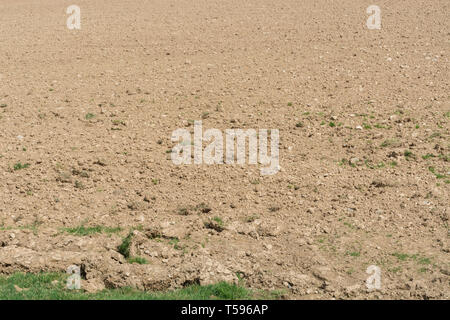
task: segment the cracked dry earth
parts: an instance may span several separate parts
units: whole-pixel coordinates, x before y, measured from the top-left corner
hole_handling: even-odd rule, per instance
[[[168,0],[76,1],[81,10],[81,30],[66,29],[66,9],[74,1],[3,0],[0,4],[0,265],[0,273],[55,271],[65,272],[69,265],[81,265],[85,290],[129,286],[149,290],[167,290],[193,283],[236,282],[240,278],[250,288],[282,291],[285,298],[394,299],[448,299],[450,295],[449,224],[450,149],[449,22],[450,3],[446,0],[424,1],[376,1],[382,12],[382,30],[368,30],[366,9],[373,1]],[[174,165],[170,157],[172,131],[182,127],[193,131],[192,120],[203,120],[203,128],[280,129],[280,173],[261,177],[258,165]],[[366,289],[367,267],[372,264],[381,268],[381,290]],[[130,233],[129,257],[142,257],[148,264],[131,263],[117,248]],[[69,232],[81,226],[94,232]]]

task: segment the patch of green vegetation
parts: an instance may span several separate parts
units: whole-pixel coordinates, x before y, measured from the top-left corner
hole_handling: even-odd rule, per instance
[[[426,257],[419,257],[418,261],[417,261],[418,263],[423,265],[427,265],[431,264],[431,259]]]
[[[331,127],[335,127],[337,125],[333,122],[329,122],[329,126]]]
[[[217,216],[212,219],[212,220],[216,222],[218,225],[222,227],[223,225],[224,227],[224,223],[223,221],[219,216],[218,218]]]
[[[438,173],[434,167],[431,166],[428,168],[430,172],[434,174],[437,179],[441,179],[446,178],[446,175]]]
[[[115,126],[117,126],[121,125],[126,126],[126,124],[123,120],[115,119],[116,120],[112,120],[112,124]]]
[[[296,125],[297,128],[301,128],[305,126],[304,125],[303,122],[297,122]]]
[[[414,261],[419,264],[422,265],[429,265],[432,263],[431,258],[419,255],[420,254],[412,254],[400,253],[397,252],[392,254],[392,256],[396,257],[399,261]]]
[[[430,153],[426,153],[428,154],[422,156],[422,159],[426,160],[430,158],[434,157],[436,156]]]
[[[385,166],[384,162],[379,162],[379,163],[374,165],[371,161],[366,159],[364,162],[366,166],[367,167],[371,169],[377,169],[384,168]]]
[[[222,220],[221,218],[216,216],[208,221],[205,221],[204,224],[205,228],[212,229],[218,232],[223,232],[221,231],[225,230],[225,224]]]
[[[183,247],[179,245],[180,240],[177,238],[172,238],[171,240],[170,238],[169,244],[173,246],[174,249],[179,250],[183,249]]]
[[[137,256],[138,257],[131,257],[127,259],[127,262],[133,264],[131,263],[144,264],[148,264],[148,262],[145,258]]]
[[[401,272],[402,268],[401,270],[401,267],[397,266],[398,267],[395,267],[387,270],[393,273],[397,273]]]
[[[70,290],[66,288],[66,283],[68,274],[52,273],[40,273],[36,274],[24,273],[17,273],[0,277],[0,299],[3,300],[210,300],[214,299],[225,300],[258,299],[279,299],[282,293],[275,291],[262,291],[249,289],[240,284],[239,285],[222,282],[215,284],[204,286],[196,284],[177,290],[164,292],[155,292],[141,291],[127,287],[116,289],[106,289],[96,293],[87,293],[82,288],[79,290]]]
[[[358,251],[350,251],[352,252],[347,252],[347,255],[349,255],[353,257],[358,257],[360,256],[360,252]]]
[[[405,158],[408,160],[414,159],[417,157],[409,150],[405,150],[404,153]]]
[[[294,104],[292,102],[288,102],[287,105],[288,106],[292,106]]]
[[[367,130],[372,129],[371,125],[366,123],[365,123],[363,123],[363,128],[365,129],[369,129]]]
[[[124,238],[123,238],[122,242],[118,247],[117,249],[119,253],[123,255],[126,258],[130,258],[130,248],[133,235],[133,231],[130,231],[128,235]]]
[[[13,227],[13,226],[6,227],[2,225],[1,227],[0,225],[0,230],[16,230],[14,229],[21,230],[30,230],[34,232],[32,233],[36,235],[38,231],[38,227],[43,223],[41,221],[35,220],[33,223],[22,226]]]
[[[27,168],[31,165],[29,163],[21,164],[23,163],[19,162],[15,164],[14,164],[13,168],[15,171]]]
[[[91,113],[87,113],[85,116],[85,119],[88,120],[92,119],[96,116],[95,115]]]
[[[398,259],[398,260],[403,261],[407,260],[409,256],[408,254],[400,253],[393,253],[392,255]]]
[[[98,226],[86,227],[82,225],[77,227],[71,228],[63,228],[63,231],[74,235],[81,236],[86,236],[98,233],[117,233],[123,230],[119,227],[112,227]]]

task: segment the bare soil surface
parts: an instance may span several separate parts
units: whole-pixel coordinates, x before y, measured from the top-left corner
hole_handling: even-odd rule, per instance
[[[287,299],[450,299],[449,219],[450,167],[449,2],[445,0],[423,1],[295,0],[151,0],[69,0],[1,0],[0,13],[0,273],[52,271],[65,271],[69,265],[81,265],[85,290],[129,286],[149,290],[165,290],[189,285],[241,280],[251,288],[282,291]],[[175,165],[170,158],[172,132],[181,127],[193,131],[192,120],[203,120],[203,128],[280,129],[280,173],[261,177],[258,165]],[[382,30],[368,30],[366,8],[373,3],[382,9]],[[68,30],[66,8],[74,3],[81,8],[81,30]],[[366,289],[367,267],[372,264],[381,268],[381,290]],[[117,248],[132,229],[128,256],[145,258],[147,264],[130,263]],[[77,234],[67,230],[78,227],[100,227],[100,232]]]

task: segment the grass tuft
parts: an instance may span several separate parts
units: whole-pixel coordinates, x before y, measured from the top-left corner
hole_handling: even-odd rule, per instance
[[[132,230],[123,240],[121,244],[117,247],[119,253],[121,253],[125,258],[129,258],[130,256],[130,248],[133,235],[133,234]]]
[[[14,164],[13,168],[15,171],[27,168],[31,165],[28,163],[23,164],[19,162],[15,164]]]
[[[203,286],[197,284],[191,285],[181,289],[164,292],[157,292],[141,291],[127,287],[116,289],[107,289],[94,293],[88,293],[83,290],[82,286],[80,290],[70,290],[65,287],[68,274],[54,273],[40,273],[36,274],[26,273],[16,273],[8,276],[0,276],[0,299],[3,300],[210,300],[214,299],[225,300],[260,299],[275,299],[280,298],[281,292],[254,291],[243,286],[224,282]]]
[[[79,226],[78,227],[70,228],[64,228],[63,231],[74,235],[81,236],[86,236],[98,233],[115,233],[119,232],[123,229],[119,227],[113,227],[95,226],[91,227]]]

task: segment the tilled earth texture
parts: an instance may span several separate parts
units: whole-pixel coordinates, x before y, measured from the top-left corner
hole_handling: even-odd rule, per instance
[[[0,11],[0,273],[54,271],[65,272],[70,265],[81,266],[82,288],[90,291],[127,286],[148,290],[169,290],[194,283],[239,282],[253,289],[278,290],[288,299],[450,299],[449,218],[450,165],[449,0],[400,0],[396,1],[326,0],[96,0],[1,0]],[[195,120],[202,120],[203,132],[209,129],[266,129],[279,132],[279,172],[262,176],[260,164],[175,164],[172,160],[172,132],[181,128],[193,133]],[[381,11],[381,29],[368,28],[368,6],[377,5]],[[67,8],[75,3],[80,9],[80,28],[69,29]]]

